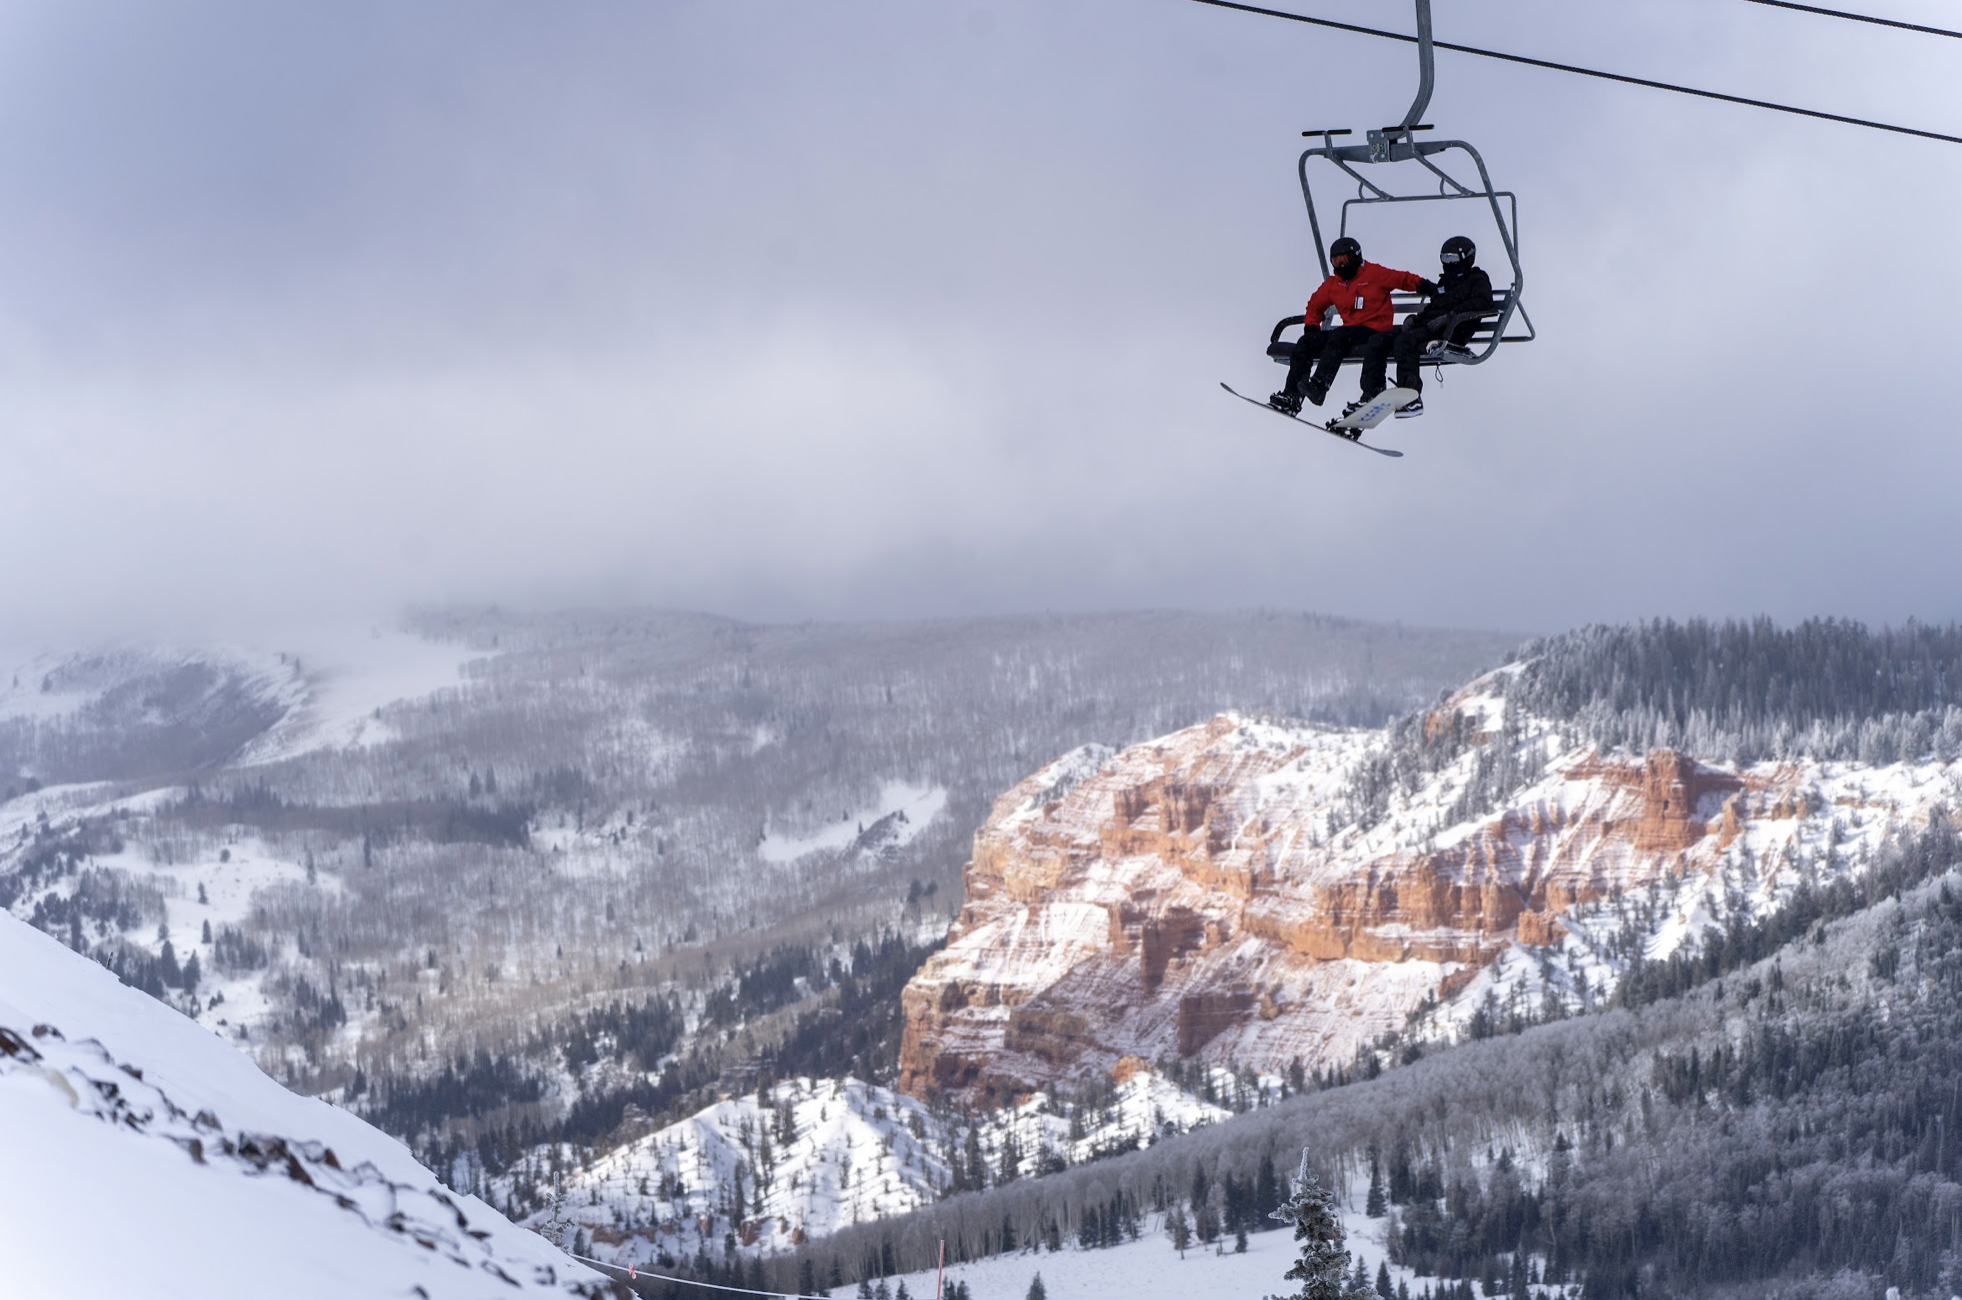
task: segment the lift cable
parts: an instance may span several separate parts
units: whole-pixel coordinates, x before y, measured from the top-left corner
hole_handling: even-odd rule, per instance
[[[1826,8],[1784,0],[1746,0],[1746,2],[1899,29],[1917,33],[1958,39],[1962,39],[1962,31],[1951,30],[1870,15]]]
[[[1434,48],[1551,70],[1865,128],[1960,145],[1962,137],[1676,84],[1436,40]],[[1190,0],[1198,4],[1266,16],[1412,44],[1419,43],[1416,36],[1227,0]]]
[[[709,1290],[750,1296],[765,1297],[769,1300],[808,1300],[810,1298],[793,1294],[730,1286],[654,1272],[636,1267],[630,1271],[628,1266],[608,1263],[566,1251],[568,1255],[576,1261],[618,1276],[620,1281],[645,1279],[701,1288]]]

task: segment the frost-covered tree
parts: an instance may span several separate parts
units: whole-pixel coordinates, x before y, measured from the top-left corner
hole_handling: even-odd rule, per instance
[[[1166,1220],[1166,1231],[1181,1258],[1191,1242],[1191,1228],[1182,1202],[1175,1202],[1167,1213]]]
[[[1296,1292],[1281,1300],[1363,1300],[1369,1293],[1352,1287],[1349,1276],[1351,1256],[1345,1245],[1345,1234],[1337,1215],[1334,1196],[1310,1172],[1306,1150],[1290,1183],[1290,1195],[1272,1217],[1292,1225],[1300,1256],[1284,1276],[1301,1284]]]

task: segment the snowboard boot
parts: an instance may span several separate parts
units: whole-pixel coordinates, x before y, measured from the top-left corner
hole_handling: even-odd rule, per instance
[[[1400,419],[1416,418],[1423,414],[1423,400],[1420,396],[1395,412],[1395,418]]]
[[[1298,416],[1302,406],[1302,398],[1284,389],[1270,395],[1267,402],[1270,407],[1288,416]]]
[[[1304,386],[1304,394],[1307,401],[1317,407],[1322,406],[1328,394],[1328,388],[1326,384],[1314,379],[1309,379]]]

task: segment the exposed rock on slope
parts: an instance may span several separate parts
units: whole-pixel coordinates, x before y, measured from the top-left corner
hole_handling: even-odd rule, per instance
[[[1785,763],[1724,770],[1667,749],[1637,756],[1559,749],[1555,727],[1531,718],[1505,718],[1499,674],[1475,684],[1432,717],[1433,726],[1462,728],[1471,743],[1436,772],[1398,788],[1373,816],[1357,811],[1359,776],[1389,745],[1388,736],[1226,716],[1122,752],[1081,749],[1026,779],[1001,798],[975,838],[965,905],[947,943],[904,991],[903,1089],[1020,1092],[1056,1078],[1107,1070],[1122,1056],[1193,1056],[1267,1069],[1340,1063],[1436,1004],[1435,1032],[1463,1022],[1491,997],[1580,1005],[1608,989],[1631,956],[1660,957],[1727,915],[1765,910],[1805,878],[1840,870],[1898,826],[1919,823],[1958,783],[1952,767]],[[1469,789],[1500,746],[1524,787],[1478,816]]]

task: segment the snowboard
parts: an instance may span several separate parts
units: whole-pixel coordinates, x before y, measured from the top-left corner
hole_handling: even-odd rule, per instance
[[[1222,381],[1221,387],[1230,394],[1263,409],[1301,425],[1327,433],[1344,441],[1389,457],[1400,458],[1404,454],[1400,451],[1372,445],[1359,441],[1363,427],[1357,427],[1353,433],[1337,427],[1338,422],[1334,421],[1324,424],[1290,415],[1271,406],[1266,401],[1241,394]],[[1378,422],[1394,407],[1392,406],[1376,418]],[[1370,407],[1354,413],[1361,416]],[[1389,390],[1398,393],[1406,393],[1410,390]]]
[[[1330,421],[1327,426],[1331,431],[1342,432],[1354,430],[1359,433],[1374,428],[1384,420],[1420,396],[1416,390],[1390,387],[1346,416]]]

